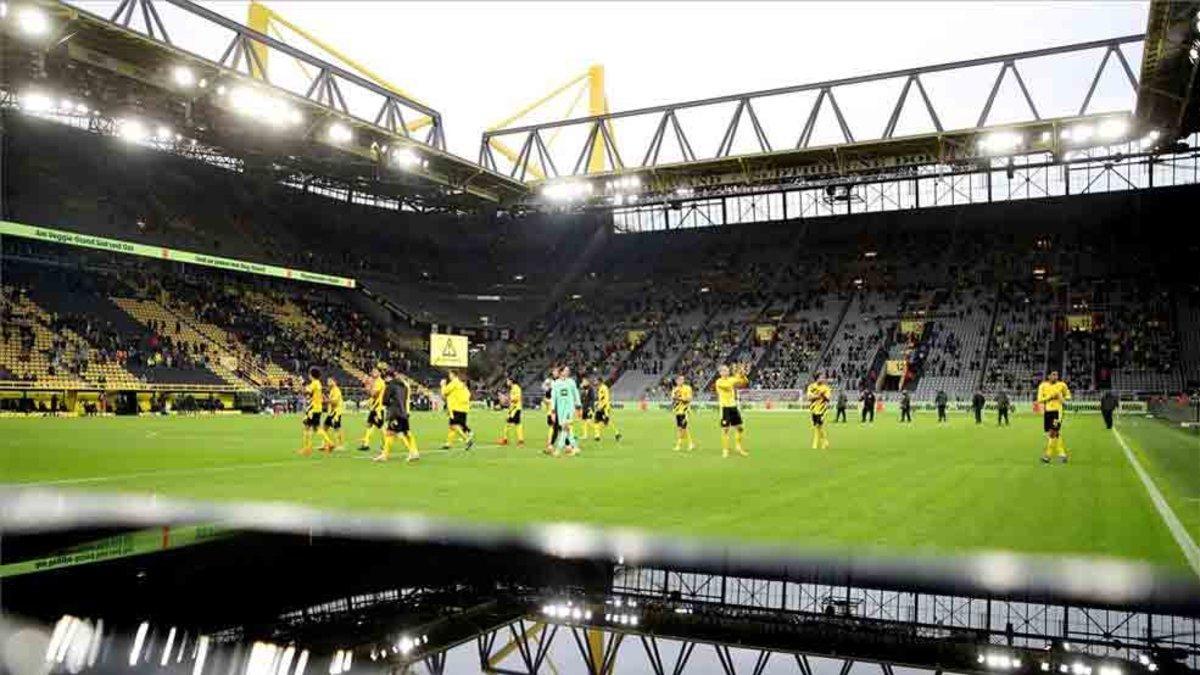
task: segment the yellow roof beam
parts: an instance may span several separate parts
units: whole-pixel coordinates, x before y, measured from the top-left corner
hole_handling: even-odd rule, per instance
[[[307,40],[342,62],[362,76],[397,94],[415,102],[427,105],[419,99],[376,73],[341,51],[256,0],[251,0],[248,11],[247,26],[263,34],[269,34],[272,24],[279,24]],[[268,59],[268,48],[264,45],[252,42],[252,48],[264,70],[269,72]],[[405,124],[410,132],[423,128],[432,123],[432,119],[426,115]],[[256,64],[250,63],[250,75],[263,80],[264,73],[258,71]]]

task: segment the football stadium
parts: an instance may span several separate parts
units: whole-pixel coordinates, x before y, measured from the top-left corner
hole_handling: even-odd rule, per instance
[[[2,0],[0,29],[0,673],[283,675],[370,673],[721,673],[1042,675],[1186,675],[1200,666],[1200,1],[1064,3],[459,3],[148,0]]]

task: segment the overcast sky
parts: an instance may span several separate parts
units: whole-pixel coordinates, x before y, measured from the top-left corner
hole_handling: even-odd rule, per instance
[[[351,55],[443,114],[450,151],[474,159],[482,130],[595,63],[605,65],[610,106],[617,110],[723,94],[1143,32],[1149,3],[1120,1],[1026,2],[583,2],[357,2],[345,0],[276,0],[267,4]],[[1061,97],[1063,111],[1077,105],[1099,59],[1099,52],[1087,59],[1067,60],[1049,75],[1028,75],[1037,96]],[[978,85],[949,87],[930,93],[939,109],[959,109],[945,121],[948,129],[973,121],[991,82],[977,77]],[[878,134],[891,106],[871,92],[840,102],[847,115]],[[173,38],[190,49],[223,50],[225,37],[198,30],[174,31]],[[697,120],[689,131],[701,146],[716,144],[723,127],[722,114]],[[209,1],[202,4],[244,22],[247,1]],[[807,111],[782,108],[773,115],[799,129]],[[1097,101],[1101,109],[1119,107],[1128,90]],[[84,7],[107,16],[115,2],[85,2]],[[571,99],[561,98],[541,119],[563,114]],[[1126,51],[1135,72],[1140,68],[1141,46]],[[1044,109],[1043,117],[1062,112]]]

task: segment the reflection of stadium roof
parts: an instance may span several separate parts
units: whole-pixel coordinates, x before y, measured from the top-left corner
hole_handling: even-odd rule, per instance
[[[601,665],[618,662],[636,672],[662,672],[690,664],[707,672],[753,662],[756,674],[770,660],[796,662],[805,675],[835,667],[847,675],[856,661],[875,664],[889,674],[893,665],[952,672],[1059,673],[1058,665],[1117,668],[1130,675],[1148,670],[1143,657],[1172,673],[1169,651],[1193,669],[1200,654],[1200,595],[1194,582],[1171,578],[1137,564],[1039,559],[1002,555],[933,562],[801,555],[743,547],[688,546],[628,533],[615,536],[576,526],[552,526],[513,533],[464,528],[413,517],[344,517],[295,507],[207,506],[131,497],[109,498],[29,491],[2,495],[7,559],[54,559],[60,569],[5,578],[5,612],[51,623],[62,614],[99,617],[115,630],[110,667],[124,660],[138,622],[152,623],[145,649],[157,661],[168,627],[215,640],[210,672],[220,672],[248,654],[233,644],[263,641],[310,650],[319,672],[338,650],[352,651],[356,669],[397,671],[425,661],[436,672],[454,659],[496,672],[543,672],[546,660],[572,666],[563,672],[609,672]],[[137,551],[138,534],[119,539],[109,560],[66,562],[57,552],[89,550],[82,542],[147,526],[151,545]],[[185,522],[225,522],[237,530],[214,530],[193,544],[158,553],[161,542],[184,538]]]

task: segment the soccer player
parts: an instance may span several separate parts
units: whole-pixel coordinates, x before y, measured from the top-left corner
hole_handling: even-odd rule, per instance
[[[303,435],[302,446],[298,453],[304,455],[311,455],[313,435],[320,430],[321,414],[324,407],[324,401],[319,368],[313,367],[309,371],[309,383],[304,387],[308,400],[305,410],[303,424]]]
[[[542,407],[546,415],[547,429],[546,453],[552,452],[554,443],[557,439],[557,425],[553,418],[552,401],[552,389],[554,380],[558,378],[558,368],[555,366],[551,366],[548,377],[543,380],[542,386],[543,394]]]
[[[467,424],[467,415],[470,408],[470,391],[459,375],[457,371],[451,369],[448,373],[448,379],[441,380],[440,389],[449,413],[449,427],[443,449],[449,449],[456,438],[460,437],[466,442],[464,450],[471,450],[474,444],[474,435]]]
[[[323,434],[330,444],[330,450],[342,450],[344,443],[344,436],[342,430],[342,418],[344,411],[344,401],[342,393],[334,378],[330,377],[327,381],[328,388],[328,410],[323,425]],[[330,439],[330,433],[336,440],[335,444]]]
[[[805,395],[809,404],[813,427],[812,438],[812,449],[829,449],[829,443],[825,428],[825,417],[832,395],[832,389],[826,382],[823,374],[817,374],[813,382],[807,386]]]
[[[387,420],[382,450],[372,461],[385,461],[389,459],[392,446],[398,437],[407,451],[406,462],[414,462],[420,459],[415,437],[410,430],[411,384],[396,372],[391,371],[382,398],[387,414]]]
[[[522,390],[514,377],[510,376],[505,379],[509,389],[506,422],[499,445],[508,445],[509,430],[515,430],[515,436],[518,446],[524,447],[524,431],[521,417],[522,409]]]
[[[1037,402],[1043,406],[1044,430],[1047,436],[1047,443],[1041,459],[1042,463],[1050,463],[1052,456],[1056,454],[1064,465],[1068,460],[1068,454],[1061,434],[1062,418],[1064,402],[1071,399],[1071,393],[1066,383],[1060,380],[1058,371],[1052,371],[1046,380],[1039,384],[1037,391]]]
[[[374,368],[372,372],[373,377],[368,386],[368,411],[367,426],[360,442],[359,451],[366,451],[370,449],[371,438],[374,430],[378,429],[382,431],[384,423],[384,407],[383,398],[386,385],[381,372],[380,368]]]
[[[687,383],[684,375],[680,374],[675,376],[675,386],[671,392],[672,411],[675,417],[676,433],[677,438],[674,447],[674,451],[680,451],[685,441],[688,451],[694,451],[696,447],[688,427],[690,415],[690,407],[694,397],[693,388]]]
[[[603,378],[596,378],[596,408],[594,413],[595,433],[595,440],[599,441],[604,430],[610,426],[614,429],[614,437],[617,442],[621,441],[622,435],[615,425],[612,419],[612,405],[610,388]]]
[[[573,421],[580,413],[582,408],[579,389],[575,381],[570,376],[570,368],[562,365],[558,370],[558,378],[552,383],[552,403],[551,414],[557,428],[557,434],[556,445],[551,453],[556,457],[563,455],[574,456],[580,452],[578,442],[573,433]],[[565,453],[561,450],[565,447]]]
[[[582,437],[586,439],[592,436],[592,429],[596,407],[596,391],[588,377],[582,377],[580,381],[580,394],[582,410]],[[595,440],[600,439],[598,422],[595,426]]]
[[[743,447],[744,425],[738,406],[737,389],[747,387],[749,382],[741,366],[735,371],[731,371],[730,365],[722,364],[718,369],[718,376],[714,385],[717,394],[721,417],[720,422],[721,428],[722,456],[727,459],[729,455],[729,442],[730,430],[734,429],[734,445],[737,453],[742,456],[749,456]]]

